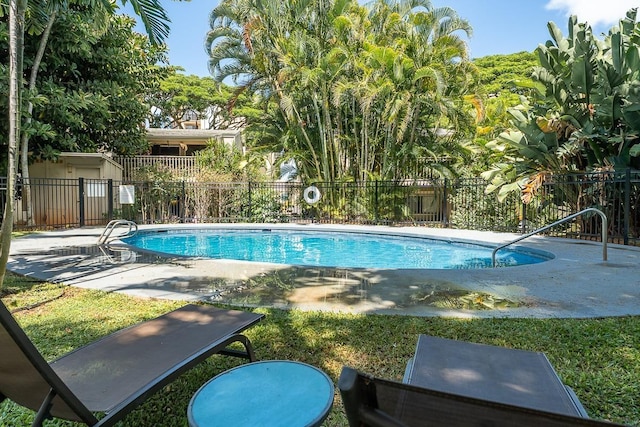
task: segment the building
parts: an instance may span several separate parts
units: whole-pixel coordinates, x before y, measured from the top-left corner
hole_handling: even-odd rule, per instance
[[[150,146],[149,154],[129,157],[120,157],[116,159],[123,168],[123,179],[128,180],[135,179],[135,171],[141,168],[150,167],[159,165],[175,174],[178,179],[188,179],[196,175],[198,170],[194,155],[198,151],[204,149],[211,140],[222,142],[244,152],[244,144],[241,130],[196,129],[168,128],[147,128],[147,136]]]
[[[206,148],[208,141],[214,140],[228,144],[242,151],[244,149],[243,145],[242,134],[240,130],[189,129],[183,129],[177,128],[171,129],[147,128],[147,138],[151,146],[150,151],[150,155],[175,156],[189,156],[202,149]]]

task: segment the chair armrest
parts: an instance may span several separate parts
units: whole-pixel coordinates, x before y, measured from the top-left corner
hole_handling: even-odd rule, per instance
[[[572,388],[566,385],[565,384],[565,388],[570,398],[575,406],[581,417],[585,418],[589,418],[589,416],[586,410],[580,401]]]
[[[412,356],[407,363],[405,370],[403,379],[402,383],[408,384],[409,382],[410,377],[414,362],[414,358]]]

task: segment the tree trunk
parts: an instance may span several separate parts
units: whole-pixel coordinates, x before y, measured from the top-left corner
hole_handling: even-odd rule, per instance
[[[21,156],[22,188],[22,199],[26,213],[26,222],[29,227],[34,225],[29,170],[29,160],[28,156],[29,146],[29,136],[26,132],[21,135]],[[47,45],[51,30],[56,18],[57,13],[53,11],[50,16],[46,27],[41,37],[37,54],[31,69],[28,89],[32,92],[35,88],[38,72]],[[30,99],[27,105],[27,116],[24,123],[28,126],[32,120],[33,104]]]
[[[20,138],[21,103],[22,75],[22,61],[24,26],[24,18],[26,7],[26,0],[10,0],[9,9],[9,131],[7,177],[5,206],[2,224],[0,231],[0,287],[3,287],[10,249],[15,207],[15,189],[16,183],[17,149]]]

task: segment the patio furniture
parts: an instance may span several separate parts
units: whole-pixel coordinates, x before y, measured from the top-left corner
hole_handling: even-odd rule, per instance
[[[214,307],[190,304],[156,318],[116,332],[68,354],[50,363],[46,361],[4,305],[0,303],[0,402],[6,398],[37,412],[32,426],[41,426],[44,420],[53,417],[77,421],[93,426],[112,426],[139,404],[184,372],[216,353],[245,358],[255,362],[255,355],[249,339],[240,333],[262,319],[263,315],[240,311],[219,309]],[[243,345],[245,350],[229,349],[229,345],[237,342]],[[99,418],[93,413],[105,413],[104,417]]]
[[[540,410],[584,417],[589,416],[573,391],[563,384],[544,353],[454,340],[424,335],[419,335],[415,353],[407,367],[404,382],[413,385],[455,394]]]
[[[350,427],[415,427],[419,426],[478,427],[484,426],[501,427],[538,427],[542,426],[549,427],[582,426],[602,427],[616,425],[610,423],[579,417],[490,401],[377,378],[357,371],[345,366],[341,373],[338,384]]]
[[[264,427],[275,426],[297,427],[308,426],[319,426],[327,416],[333,404],[334,388],[331,379],[320,369],[300,362],[281,360],[269,360],[239,366],[216,376],[200,388],[194,395],[188,407],[188,419],[190,427],[225,426],[246,427],[260,426]]]

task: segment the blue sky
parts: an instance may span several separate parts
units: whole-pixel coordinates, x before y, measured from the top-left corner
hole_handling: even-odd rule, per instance
[[[566,35],[567,19],[572,14],[577,15],[580,21],[590,23],[596,35],[604,33],[622,17],[629,8],[640,7],[640,0],[436,0],[432,0],[433,5],[437,7],[448,6],[457,11],[460,17],[468,20],[473,28],[473,36],[468,40],[471,56],[475,58],[493,54],[504,54],[533,50],[539,45],[549,39],[547,22],[554,21]],[[204,39],[209,27],[209,13],[219,2],[208,0],[194,0],[183,2],[163,0],[162,2],[171,20],[171,33],[168,40],[170,64],[184,67],[186,74],[208,76],[207,55],[204,49]]]

